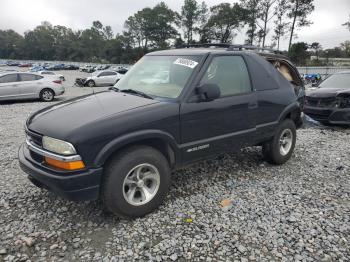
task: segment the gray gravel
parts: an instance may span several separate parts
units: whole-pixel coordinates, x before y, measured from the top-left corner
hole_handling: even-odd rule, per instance
[[[309,128],[299,130],[295,154],[289,162],[281,166],[272,166],[263,161],[259,148],[249,148],[236,155],[224,155],[213,160],[202,162],[174,173],[171,190],[164,204],[155,212],[145,217],[130,221],[122,220],[103,213],[99,202],[76,203],[63,200],[48,192],[34,187],[19,168],[17,158],[18,147],[24,140],[23,124],[29,114],[49,104],[38,102],[0,103],[0,261],[91,261],[123,261],[138,260],[171,261],[198,260],[215,261],[219,260],[240,261],[350,261],[350,130],[338,128]],[[67,87],[67,94],[55,102],[92,91],[87,88]],[[230,205],[219,206],[223,199]]]

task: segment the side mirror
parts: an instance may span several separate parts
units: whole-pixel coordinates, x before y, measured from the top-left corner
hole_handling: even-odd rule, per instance
[[[201,99],[201,101],[207,101],[205,102],[212,101],[219,98],[221,94],[221,92],[219,86],[215,84],[210,83],[206,83],[196,88],[197,94],[200,95]]]

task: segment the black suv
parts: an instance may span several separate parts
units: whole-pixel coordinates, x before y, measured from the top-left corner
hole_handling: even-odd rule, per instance
[[[118,83],[112,90],[76,98],[43,109],[30,116],[25,124],[26,142],[19,149],[19,159],[21,167],[35,185],[46,188],[68,199],[75,200],[92,200],[101,199],[106,209],[120,216],[127,217],[141,216],[152,211],[160,205],[167,193],[170,183],[171,171],[183,166],[215,155],[249,146],[262,146],[262,153],[270,163],[281,164],[285,162],[291,157],[296,142],[296,128],[301,127],[301,102],[303,91],[303,84],[297,71],[287,58],[275,52],[269,52],[248,46],[210,45],[202,47],[192,47],[154,52],[143,57]]]

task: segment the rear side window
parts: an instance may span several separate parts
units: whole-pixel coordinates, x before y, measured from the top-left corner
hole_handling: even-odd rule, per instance
[[[17,74],[7,74],[7,75],[0,77],[0,83],[7,83],[16,82],[18,81],[18,77]]]
[[[38,77],[40,77],[39,79],[42,78],[42,77],[36,75],[30,74],[19,74],[20,76],[20,81],[33,81],[38,80],[37,76]]]
[[[101,72],[99,76],[101,77],[102,76],[110,76],[118,74],[114,72],[103,72],[102,73]]]
[[[35,76],[35,80],[39,80],[43,78],[42,76],[36,75]]]
[[[218,56],[213,58],[200,84],[209,83],[218,85],[220,89],[222,97],[227,96],[247,93],[252,91],[249,74],[245,62],[241,56]]]
[[[52,72],[43,72],[40,74],[53,75],[55,74]]]

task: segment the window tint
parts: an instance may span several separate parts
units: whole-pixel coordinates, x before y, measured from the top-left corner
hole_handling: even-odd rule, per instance
[[[20,80],[23,81],[32,81],[37,80],[36,77],[36,75],[30,74],[19,74],[20,76]]]
[[[204,76],[200,84],[209,83],[215,84],[219,86],[221,92],[221,96],[225,96],[246,93],[251,91],[251,87],[250,80],[246,65],[242,57],[240,56],[218,56],[213,59]]]
[[[35,76],[35,80],[39,80],[43,78],[42,76],[36,75]]]
[[[17,74],[10,74],[0,77],[0,83],[6,83],[15,82],[19,81],[17,79]]]
[[[107,76],[116,75],[116,73],[114,72],[104,72],[100,73],[99,77],[100,75],[100,77],[103,76]]]

